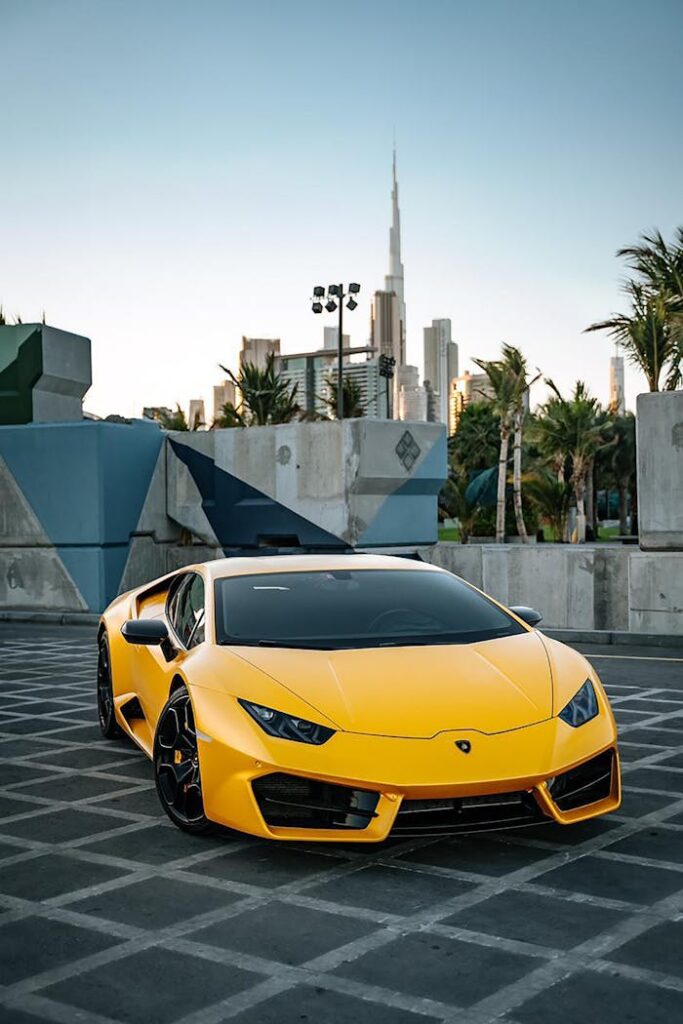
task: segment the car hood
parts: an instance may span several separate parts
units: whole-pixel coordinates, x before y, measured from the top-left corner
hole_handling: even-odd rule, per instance
[[[515,636],[472,644],[377,648],[329,651],[273,648],[233,648],[233,652],[304,700],[342,730],[377,735],[426,738],[447,730],[472,730],[493,733],[525,727],[552,717],[552,680],[549,663],[541,637],[533,631]]]

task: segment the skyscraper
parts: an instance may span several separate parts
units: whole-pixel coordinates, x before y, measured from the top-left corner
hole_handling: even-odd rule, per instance
[[[423,422],[427,420],[427,396],[425,388],[419,384],[419,371],[417,366],[404,365],[400,367],[397,374],[399,389],[398,419]]]
[[[260,369],[265,369],[268,356],[272,354],[275,356],[280,353],[280,339],[271,339],[251,338],[244,336],[242,338],[242,349],[240,353],[240,365],[248,364],[252,364]]]
[[[221,384],[213,386],[213,419],[214,421],[222,415],[223,408],[226,404],[237,405],[238,399],[234,383],[230,380],[224,380]]]
[[[330,326],[324,326],[324,336],[323,349],[331,349],[336,352],[338,348],[338,327]],[[346,349],[350,347],[350,336],[344,333],[342,338],[343,344],[343,348]]]
[[[401,324],[401,343],[405,353],[406,322],[406,314],[404,288],[404,268],[401,257],[400,213],[398,195],[398,186],[396,174],[396,153],[395,148],[393,153],[392,176],[393,180],[392,189],[392,222],[389,234],[389,273],[385,277],[385,291],[395,293],[398,299]]]
[[[396,170],[396,154],[394,149],[392,171],[393,180],[392,191],[392,221],[389,234],[389,272],[385,277],[385,288],[374,293],[371,315],[371,343],[378,355],[392,356],[395,360],[396,371],[406,363],[406,315],[404,291],[404,269],[401,258],[400,216]],[[397,371],[394,377],[391,416],[396,419],[399,414],[399,376]]]
[[[609,405],[610,411],[619,416],[623,416],[625,412],[624,373],[624,358],[618,355],[616,355],[610,358],[610,401]]]
[[[398,418],[398,403],[399,393],[398,368],[405,364],[405,351],[402,341],[402,328],[400,316],[400,300],[394,291],[375,291],[373,298],[371,312],[371,343],[376,352],[376,356],[385,355],[395,358],[395,371],[393,381],[393,389],[391,411],[391,418]]]
[[[424,344],[424,381],[429,397],[429,419],[435,422],[447,423],[449,419],[449,401],[450,383],[458,374],[458,348],[456,343],[451,340],[451,319],[437,319],[432,321],[431,327],[425,327],[423,332]]]

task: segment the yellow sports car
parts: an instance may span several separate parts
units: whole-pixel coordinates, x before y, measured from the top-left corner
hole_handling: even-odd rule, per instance
[[[391,837],[452,834],[552,821],[568,825],[618,808],[621,799],[615,720],[596,671],[580,654],[533,629],[541,617],[529,608],[505,608],[447,571],[419,562],[384,556],[342,554],[233,558],[189,566],[117,598],[103,614],[99,630],[98,707],[103,735],[112,738],[125,732],[152,759],[160,802],[176,826],[196,834],[218,824],[266,838],[371,842]]]

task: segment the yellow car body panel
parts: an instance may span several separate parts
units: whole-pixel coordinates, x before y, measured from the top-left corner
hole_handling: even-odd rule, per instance
[[[593,667],[582,655],[521,622],[522,634],[475,643],[332,650],[290,649],[273,647],[219,646],[215,638],[213,583],[222,576],[340,569],[372,569],[444,572],[432,566],[384,556],[301,556],[222,559],[177,571],[198,573],[205,579],[205,642],[168,660],[160,647],[129,645],[120,630],[130,618],[164,618],[166,591],[178,572],[120,596],[101,617],[108,639],[117,723],[151,757],[158,718],[175,684],[184,683],[190,695],[197,733],[204,813],[210,821],[259,836],[276,839],[373,842],[388,837],[404,801],[470,798],[524,792],[532,797],[543,819],[569,824],[617,809],[621,797],[616,725],[605,692]],[[254,794],[253,783],[275,772],[379,794],[373,817],[364,828],[336,829],[268,826]],[[608,792],[597,801],[562,811],[551,795],[552,780],[607,751],[614,751]],[[322,745],[314,745],[271,736],[237,703],[239,698],[329,727],[335,733]],[[557,716],[588,679],[593,683],[600,714],[575,729]],[[127,720],[122,709],[136,697],[145,716]]]

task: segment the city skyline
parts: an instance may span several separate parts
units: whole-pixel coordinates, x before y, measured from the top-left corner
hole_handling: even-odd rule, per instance
[[[96,413],[140,414],[143,405],[169,405],[202,396],[209,409],[220,362],[236,366],[241,336],[282,338],[282,353],[321,348],[320,321],[310,316],[311,285],[344,279],[361,281],[361,303],[347,324],[353,346],[366,344],[372,294],[384,282],[392,127],[396,124],[408,314],[407,363],[422,367],[422,331],[435,319],[451,319],[463,373],[473,356],[495,358],[503,340],[517,346],[567,393],[580,375],[605,406],[609,400],[609,361],[614,352],[607,338],[582,335],[583,328],[623,306],[616,249],[655,225],[668,237],[680,220],[682,140],[663,128],[675,122],[681,93],[676,71],[683,12],[679,4],[661,0],[643,11],[637,3],[602,0],[585,12],[525,4],[395,3],[348,4],[349,31],[345,40],[332,35],[333,11],[323,5],[201,4],[199,17],[182,3],[101,5],[0,0],[0,21],[6,46],[0,77],[5,102],[0,128],[10,160],[0,170],[0,299],[8,316],[47,322],[92,337],[94,381],[85,406]],[[627,363],[625,374],[626,404],[632,409],[645,380]],[[662,145],[657,159],[642,142],[643,124]],[[351,65],[366,68],[358,83],[348,73]],[[23,56],[32,52],[31,75],[26,77]],[[342,102],[344,123],[330,114]],[[542,400],[543,388],[535,386],[532,403]]]

